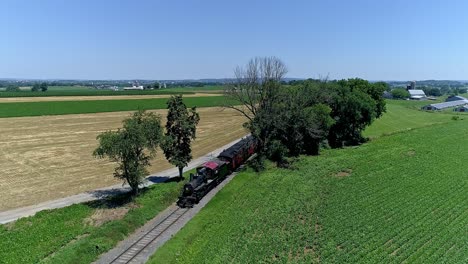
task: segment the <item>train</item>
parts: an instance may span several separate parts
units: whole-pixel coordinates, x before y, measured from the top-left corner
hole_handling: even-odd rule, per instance
[[[191,174],[188,182],[183,187],[177,202],[177,205],[182,208],[191,208],[196,204],[211,190],[226,178],[226,176],[230,174],[247,161],[255,152],[258,144],[253,136],[249,135],[223,151],[215,158],[207,162],[196,168],[195,174]]]

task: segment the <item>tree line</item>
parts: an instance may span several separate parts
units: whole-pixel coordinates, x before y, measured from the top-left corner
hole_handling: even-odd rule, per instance
[[[226,106],[236,110],[246,117],[248,121],[244,125],[259,142],[258,157],[255,163],[258,169],[262,169],[264,158],[274,161],[280,166],[288,166],[288,157],[294,157],[302,154],[311,155],[318,155],[321,147],[340,148],[347,145],[357,145],[366,141],[362,134],[364,129],[385,112],[385,101],[382,96],[387,87],[386,83],[372,83],[358,78],[338,81],[314,80],[294,81],[293,85],[282,85],[281,81],[287,72],[285,64],[277,58],[273,57],[253,58],[245,67],[238,67],[235,71],[236,81],[225,87],[225,95],[229,99]]]
[[[362,134],[363,130],[385,112],[385,101],[382,96],[387,87],[385,83],[371,83],[359,78],[334,81],[309,79],[286,84],[281,81],[287,72],[285,64],[276,57],[253,58],[245,67],[238,67],[235,71],[235,81],[225,86],[226,107],[234,109],[246,117],[247,121],[244,125],[258,142],[257,157],[253,163],[255,169],[262,170],[265,159],[273,160],[278,166],[287,167],[291,158],[300,155],[318,155],[322,147],[339,148],[345,146],[361,144],[367,140]],[[147,168],[156,154],[157,147],[161,147],[168,161],[179,169],[179,177],[182,178],[183,169],[191,159],[191,142],[196,136],[196,127],[200,118],[195,108],[187,109],[180,95],[171,97],[168,102],[167,120],[164,135],[161,125],[161,117],[153,113],[143,111],[139,111],[123,121],[123,127],[115,131],[107,131],[98,136],[99,145],[93,154],[99,158],[108,158],[118,164],[114,173],[115,177],[122,179],[129,184],[135,194],[148,173]]]
[[[45,82],[41,82],[43,83],[34,83],[31,88],[32,93],[33,92],[40,91],[44,92],[48,90],[48,84]],[[21,90],[19,86],[15,84],[10,84],[6,86],[5,91],[8,92],[20,92]]]

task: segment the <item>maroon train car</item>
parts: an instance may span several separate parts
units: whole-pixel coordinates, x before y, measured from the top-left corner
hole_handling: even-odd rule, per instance
[[[257,146],[256,140],[252,136],[248,136],[241,140],[232,146],[220,153],[221,154],[217,157],[221,160],[223,160],[229,163],[229,167],[231,171],[233,171],[245,162],[250,156],[254,154]]]

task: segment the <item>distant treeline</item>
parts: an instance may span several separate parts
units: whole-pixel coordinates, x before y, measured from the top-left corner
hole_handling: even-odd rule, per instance
[[[4,88],[10,86],[21,87],[32,86],[37,83],[47,83],[47,85],[51,87],[58,86],[74,86],[97,87],[119,87],[119,88],[132,86],[137,84],[143,86],[146,88],[158,89],[161,86],[165,86],[166,88],[179,87],[198,87],[211,86],[222,85],[225,83],[220,81],[221,82],[208,81],[204,82],[192,81],[165,81],[143,80],[120,80],[116,81],[100,80],[72,81],[63,80],[57,81],[45,81],[27,80],[23,81],[15,80],[0,80],[0,88]]]

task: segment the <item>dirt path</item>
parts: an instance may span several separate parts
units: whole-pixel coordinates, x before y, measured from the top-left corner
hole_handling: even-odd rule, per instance
[[[100,100],[116,100],[139,99],[166,98],[168,98],[172,95],[113,95],[109,96],[65,96],[31,97],[6,97],[0,98],[0,103],[15,102],[34,102],[57,101],[77,101]],[[215,96],[219,96],[222,94],[198,93],[193,94],[184,94],[183,97],[202,97]]]
[[[54,116],[11,118],[0,119],[0,164],[2,171],[0,178],[0,187],[2,191],[0,203],[0,212],[62,198],[121,183],[113,178],[113,164],[105,160],[95,159],[91,154],[97,145],[96,136],[103,131],[120,127],[122,119],[129,116],[130,112],[113,112],[107,113]],[[245,119],[232,110],[223,110],[219,108],[199,108],[201,119],[197,133],[197,138],[193,144],[193,158],[198,158],[243,136],[247,132],[241,127]],[[172,167],[165,159],[163,153],[159,151],[157,157],[153,162],[150,171],[162,171]],[[159,110],[155,112],[165,115],[165,110]]]

